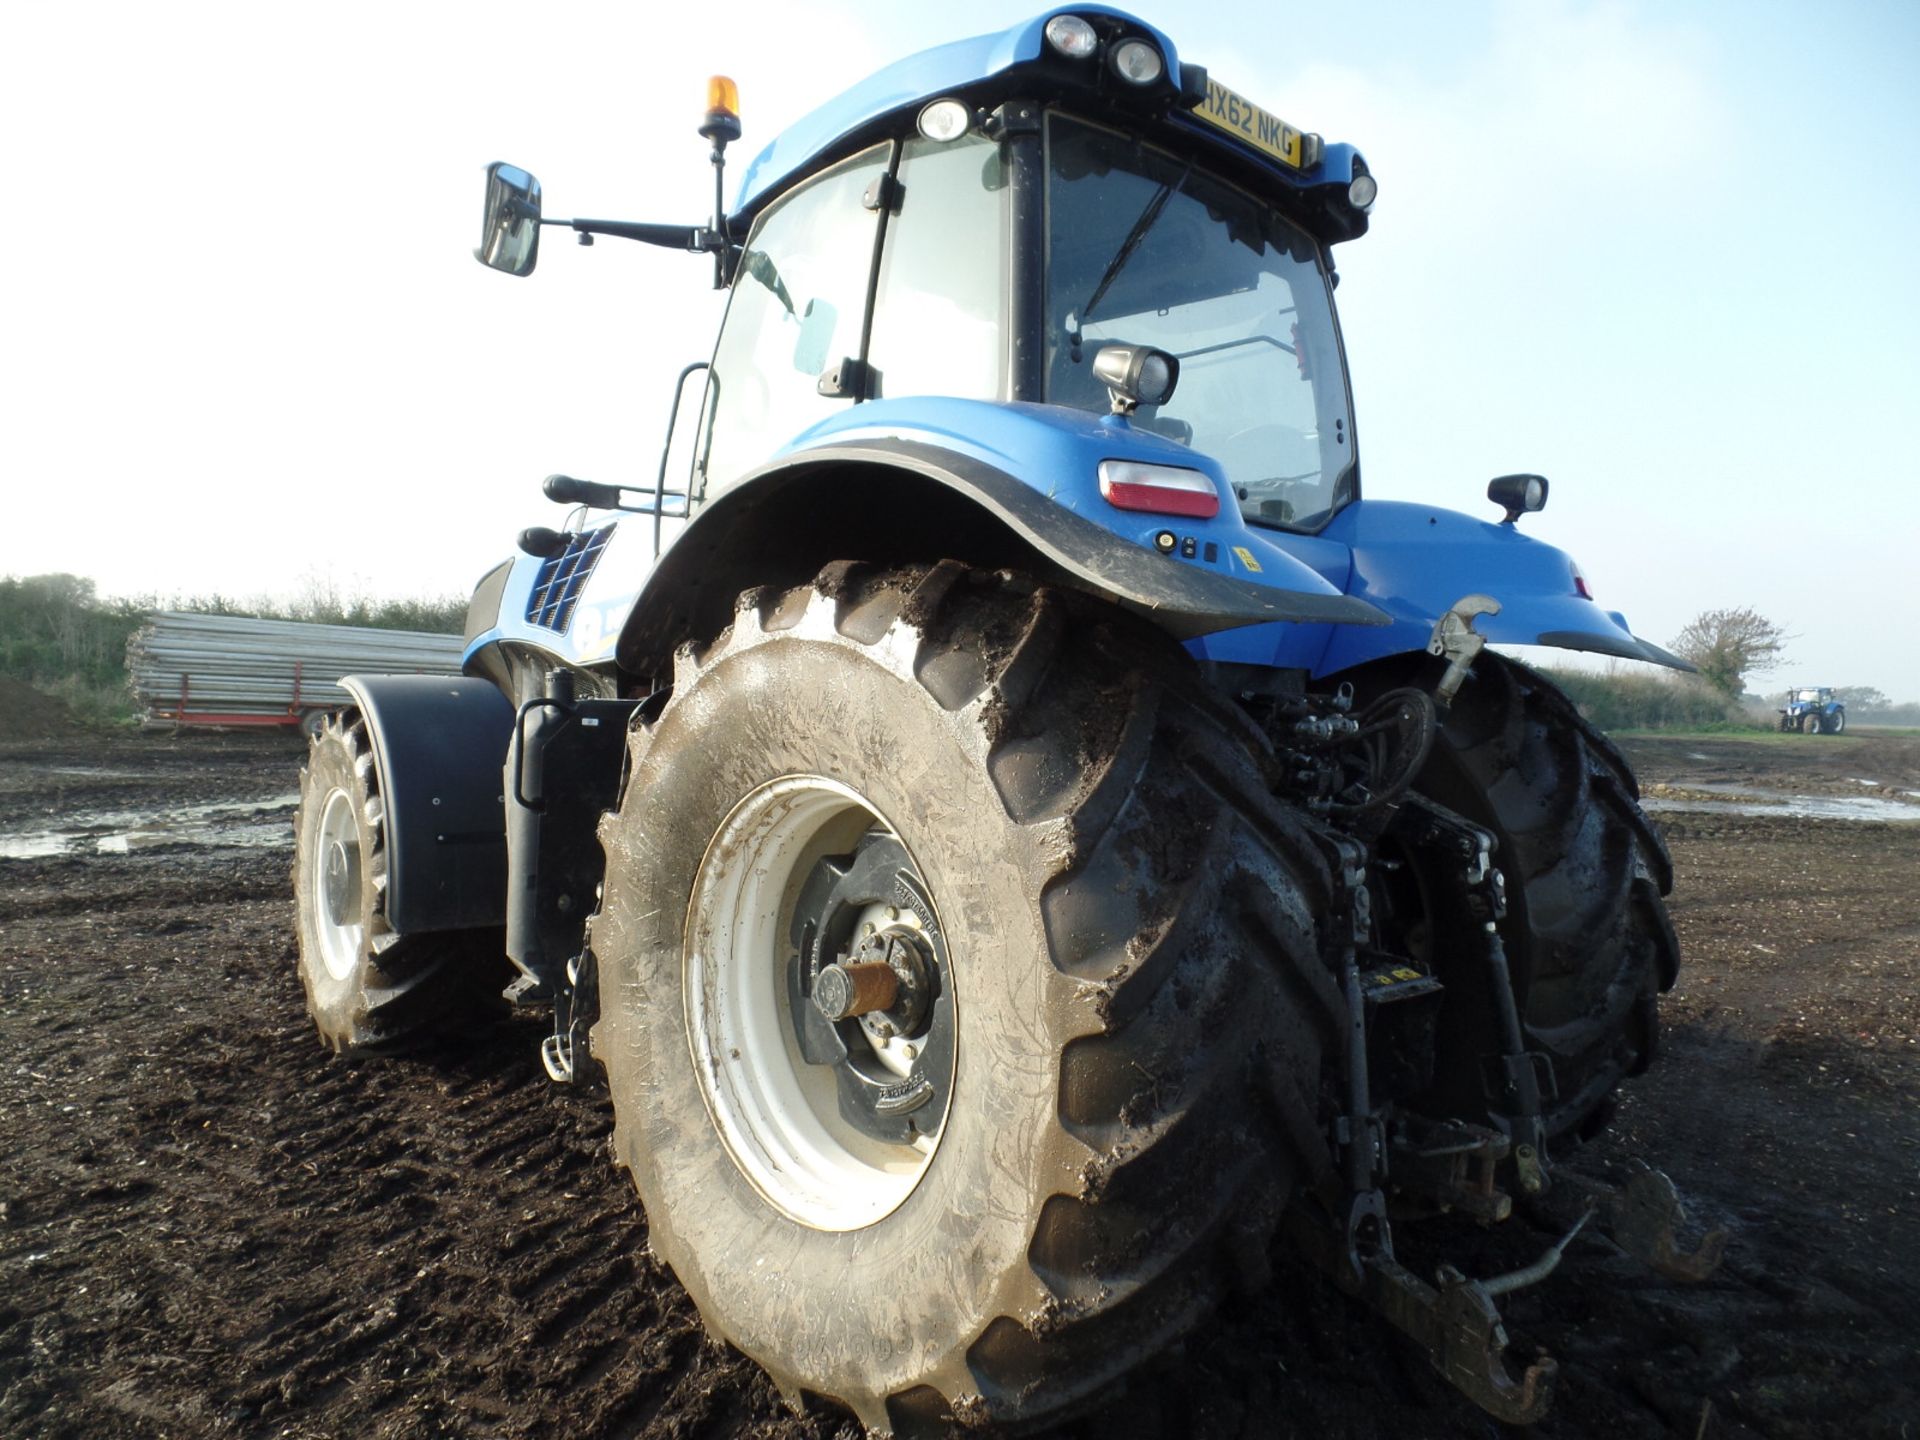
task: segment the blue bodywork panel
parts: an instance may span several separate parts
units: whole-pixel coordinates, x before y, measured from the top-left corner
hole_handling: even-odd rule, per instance
[[[889,454],[939,479],[931,452],[944,452],[972,466],[993,470],[999,487],[953,486],[1047,553],[1028,490],[1078,520],[1051,528],[1056,563],[1068,546],[1104,549],[1085,521],[1167,565],[1190,566],[1266,592],[1361,599],[1367,606],[1260,605],[1213,609],[1210,623],[1238,626],[1203,634],[1201,625],[1164,622],[1204,659],[1333,674],[1384,656],[1423,650],[1438,616],[1470,593],[1491,595],[1503,609],[1478,621],[1479,632],[1497,642],[1558,645],[1688,668],[1676,658],[1631,636],[1624,619],[1579,594],[1573,563],[1564,553],[1513,528],[1423,506],[1356,499],[1313,536],[1248,525],[1218,462],[1177,442],[1115,417],[1047,404],[904,397],[853,404],[796,437],[741,487],[780,484],[779,460],[798,466],[817,452],[816,475],[830,464],[885,464]],[[736,219],[745,220],[788,186],[854,144],[903,127],[926,102],[952,94],[984,103],[1009,94],[1030,65],[1036,99],[1061,92],[1069,63],[1048,50],[1044,27],[1055,14],[1073,13],[1147,37],[1163,51],[1169,75],[1156,96],[1144,96],[1140,123],[1159,140],[1200,155],[1232,153],[1273,180],[1275,192],[1346,183],[1362,163],[1352,147],[1325,144],[1315,165],[1296,172],[1181,107],[1179,54],[1169,37],[1124,12],[1097,4],[1056,8],[1004,31],[940,46],[887,67],[804,117],[765,148],[742,177]],[[621,636],[652,623],[640,615],[668,586],[646,587],[658,567],[651,516],[601,514],[557,560],[518,556],[500,591],[497,622],[470,627],[467,668],[489,644],[517,644],[584,668],[613,664]],[[1205,520],[1120,510],[1099,494],[1097,467],[1105,459],[1127,459],[1197,470],[1211,478],[1221,499],[1220,514]],[[705,498],[715,523],[693,522],[699,547],[680,552],[677,583],[698,582],[723,530],[756,509],[719,491]],[[1096,573],[1161,583],[1128,555],[1118,569],[1064,567],[1080,584]],[[1114,580],[1112,594],[1138,607],[1141,588]],[[596,565],[589,575],[568,572],[575,558]],[[1155,540],[1171,533],[1173,553],[1164,555]]]
[[[913,113],[929,101],[967,91],[1043,58],[1045,24],[1056,14],[1111,17],[1152,39],[1165,56],[1169,75],[1178,77],[1181,65],[1175,44],[1161,31],[1126,12],[1101,4],[1062,6],[1006,30],[939,46],[892,64],[799,119],[768,144],[743,171],[733,218],[743,221],[851,137],[899,112]],[[1264,167],[1275,179],[1296,187],[1349,183],[1359,153],[1346,144],[1328,144],[1318,164],[1298,172],[1268,162]],[[1173,122],[1207,144],[1264,162],[1262,153],[1191,117],[1176,113]]]
[[[1160,532],[1172,531],[1181,542],[1165,563],[1197,566],[1271,588],[1308,593],[1343,593],[1369,602],[1393,617],[1390,626],[1271,624],[1228,630],[1187,642],[1200,658],[1307,670],[1321,676],[1391,654],[1423,650],[1439,616],[1468,593],[1484,593],[1501,602],[1502,612],[1476,621],[1477,630],[1493,642],[1558,645],[1662,663],[1674,658],[1634,638],[1622,617],[1578,593],[1572,558],[1510,525],[1486,522],[1453,511],[1398,502],[1361,500],[1346,506],[1318,535],[1298,535],[1246,523],[1222,471],[1212,458],[1114,417],[1042,404],[994,404],[956,399],[904,398],[854,406],[799,436],[783,454],[868,437],[922,440],[980,459],[1024,480],[1051,501],[1149,549]],[[1103,459],[1128,459],[1200,470],[1211,478],[1223,500],[1218,516],[1204,520],[1119,510],[1100,496],[1096,470]],[[1183,555],[1187,538],[1195,540],[1193,557]]]
[[[609,530],[592,556],[593,568],[584,578],[574,577],[563,604],[556,604],[551,561],[517,552],[501,593],[497,622],[469,637],[463,655],[463,666],[471,672],[475,655],[490,645],[508,641],[532,647],[575,666],[587,668],[608,663],[621,628],[654,561],[652,516],[594,513],[582,533],[582,541]]]
[[[1060,406],[908,396],[851,406],[795,438],[779,455],[790,460],[870,440],[910,440],[983,463],[1018,479],[1050,502],[1151,553],[1163,531],[1176,536],[1175,551],[1161,563],[1190,566],[1270,589],[1310,595],[1344,594],[1368,602],[1390,618],[1389,625],[1285,623],[1247,625],[1188,640],[1189,649],[1203,659],[1332,674],[1387,655],[1423,650],[1438,616],[1469,593],[1484,593],[1501,602],[1501,613],[1480,618],[1478,631],[1494,642],[1561,646],[1685,668],[1685,663],[1632,635],[1623,617],[1580,595],[1569,555],[1512,527],[1429,506],[1363,499],[1346,506],[1318,535],[1300,535],[1247,524],[1216,460],[1117,418]],[[621,516],[562,633],[532,619],[549,612],[539,584],[545,561],[521,555],[503,589],[499,622],[470,641],[466,657],[497,641],[520,641],[582,667],[611,662],[621,627],[654,565],[650,516]],[[1098,465],[1105,459],[1126,459],[1198,470],[1212,479],[1221,498],[1221,512],[1210,520],[1118,510],[1099,494]],[[602,516],[589,524],[587,535],[610,522]]]
[[[1274,535],[1275,543],[1339,584],[1344,593],[1369,601],[1393,617],[1388,628],[1251,626],[1190,642],[1196,654],[1215,660],[1305,668],[1318,677],[1390,655],[1423,650],[1439,615],[1470,593],[1486,594],[1501,603],[1501,612],[1476,619],[1475,629],[1494,643],[1552,645],[1684,668],[1686,663],[1633,636],[1624,617],[1579,594],[1574,563],[1566,553],[1509,525],[1483,521],[1445,509],[1398,502],[1360,500],[1344,508],[1317,536]]]
[[[1276,533],[1249,528],[1241,519],[1220,464],[1211,458],[1121,419],[1061,406],[1027,403],[998,403],[938,397],[908,397],[855,406],[804,432],[781,453],[789,456],[855,439],[886,438],[921,440],[983,461],[1017,477],[1056,504],[1150,550],[1163,530],[1195,541],[1196,557],[1183,561],[1177,552],[1168,562],[1192,564],[1264,586],[1315,594],[1339,594],[1341,588],[1278,547]],[[1118,510],[1100,495],[1097,472],[1099,462],[1110,458],[1189,468],[1208,475],[1222,499],[1220,513],[1211,520]],[[1208,543],[1216,546],[1213,560],[1206,559]]]

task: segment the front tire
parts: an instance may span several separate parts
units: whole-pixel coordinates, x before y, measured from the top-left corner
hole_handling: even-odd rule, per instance
[[[650,1245],[684,1282],[709,1326],[764,1366],[791,1401],[810,1391],[844,1401],[873,1432],[932,1431],[954,1419],[1032,1423],[1070,1410],[1194,1324],[1231,1282],[1257,1280],[1283,1202],[1327,1167],[1317,1097],[1339,1003],[1314,926],[1330,884],[1312,837],[1265,792],[1251,755],[1259,736],[1208,696],[1171,640],[1102,606],[951,563],[901,572],[832,566],[810,587],[745,596],[730,632],[678,661],[671,703],[633,732],[626,798],[603,824],[605,895],[589,931],[603,998],[594,1046],[607,1067],[619,1157],[630,1169],[648,1213]],[[913,1133],[877,1127],[805,1009],[830,918],[821,887],[848,895],[853,927],[890,924],[874,893],[846,880],[879,847],[898,922],[915,931],[933,1003],[893,1034],[934,1059],[899,1074]],[[873,1073],[880,1049],[863,1019],[838,1022],[840,1046]]]
[[[365,720],[352,708],[324,716],[311,740],[295,821],[294,889],[300,977],[321,1042],[339,1054],[390,1053],[477,1015],[507,979],[499,930],[441,932],[404,936],[394,932],[386,916],[387,865],[384,804]]]

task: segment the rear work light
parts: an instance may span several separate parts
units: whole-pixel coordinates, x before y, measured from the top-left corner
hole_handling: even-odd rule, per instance
[[[1107,459],[1097,467],[1101,494],[1112,505],[1125,510],[1210,519],[1219,513],[1220,501],[1214,482],[1204,473],[1186,468]]]

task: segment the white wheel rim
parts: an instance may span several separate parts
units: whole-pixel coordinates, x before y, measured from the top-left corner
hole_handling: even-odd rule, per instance
[[[313,923],[322,960],[329,975],[336,980],[348,980],[358,962],[364,939],[361,890],[362,870],[359,831],[353,798],[338,787],[329,793],[324,803],[312,860]]]
[[[734,1164],[772,1206],[799,1223],[824,1231],[848,1232],[875,1223],[901,1206],[928,1170],[947,1121],[945,1104],[913,1145],[890,1144],[860,1131],[840,1115],[833,1070],[803,1061],[792,1029],[786,978],[790,924],[801,883],[816,860],[835,847],[829,839],[889,825],[870,802],[840,783],[817,776],[787,776],[767,783],[739,802],[708,846],[690,896],[683,967],[686,1020],[695,1073],[713,1124]]]

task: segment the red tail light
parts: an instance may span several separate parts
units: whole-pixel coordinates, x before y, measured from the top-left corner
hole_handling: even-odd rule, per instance
[[[1127,510],[1199,518],[1213,518],[1219,513],[1220,501],[1214,482],[1205,473],[1185,468],[1109,459],[1100,463],[1098,472],[1101,494],[1111,505]]]

